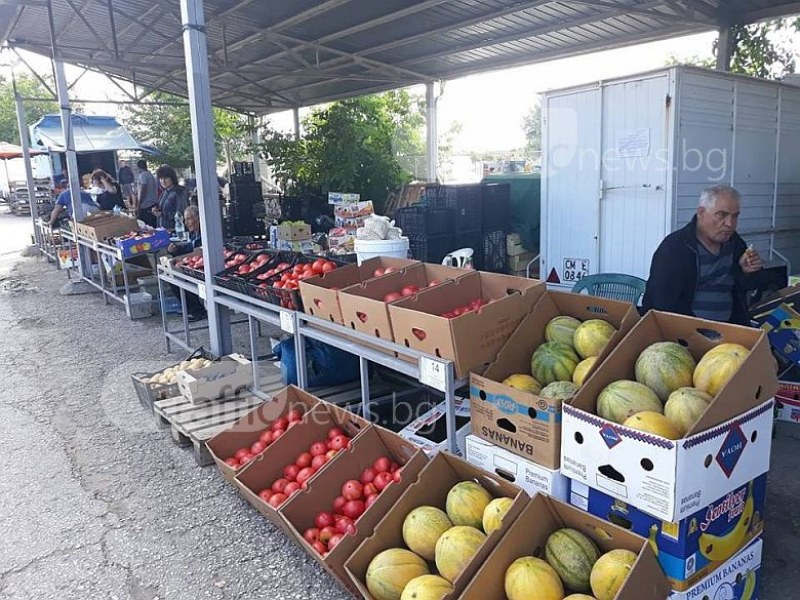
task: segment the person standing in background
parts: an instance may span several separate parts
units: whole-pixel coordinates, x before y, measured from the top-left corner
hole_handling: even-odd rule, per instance
[[[102,190],[96,197],[96,204],[103,210],[110,211],[117,207],[121,209],[125,208],[125,203],[123,198],[120,184],[113,179],[110,175],[101,169],[96,169],[91,176],[91,180],[93,186]]]
[[[182,215],[187,203],[185,188],[179,185],[177,175],[174,169],[168,165],[162,165],[157,170],[156,175],[163,190],[159,198],[157,206],[151,210],[158,218],[158,225],[170,231],[175,231],[176,216],[178,213]]]
[[[134,187],[134,175],[133,171],[126,161],[119,161],[118,180],[126,207],[130,209],[135,208],[134,196],[135,192]]]
[[[157,217],[153,214],[152,209],[158,205],[158,197],[157,184],[154,176],[148,169],[147,161],[142,159],[137,162],[137,166],[139,173],[137,181],[138,187],[134,205],[135,213],[140,220],[152,227],[157,227],[158,223]]]

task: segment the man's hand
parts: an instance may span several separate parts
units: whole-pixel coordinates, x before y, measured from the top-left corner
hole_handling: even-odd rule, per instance
[[[755,273],[763,268],[763,262],[759,254],[751,245],[748,248],[740,258],[739,263],[744,273],[749,274]]]
[[[167,248],[167,252],[171,254],[172,254],[176,251],[177,247],[174,243],[170,243]]]

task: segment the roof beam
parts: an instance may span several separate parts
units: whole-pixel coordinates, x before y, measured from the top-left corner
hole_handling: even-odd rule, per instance
[[[740,12],[740,16],[744,18],[747,22],[755,22],[772,18],[778,18],[796,14],[800,14],[800,2],[786,2],[782,5],[763,9],[753,10],[744,9]]]
[[[88,0],[83,6],[81,10],[76,7],[72,0],[64,0],[72,9],[79,20],[81,21],[97,40],[104,50],[110,53],[111,51],[107,41],[102,37],[99,34],[94,27],[82,13],[93,0]]]
[[[613,10],[624,9],[627,14],[637,14],[658,19],[662,21],[673,23],[680,23],[690,21],[697,22],[684,10],[677,10],[683,7],[674,2],[661,2],[660,6],[657,6],[651,9],[643,9],[635,5],[625,5],[608,0],[563,0],[571,4],[583,5],[596,8]],[[671,14],[658,11],[658,8],[666,8],[678,14]],[[716,23],[709,23],[710,26],[716,26]]]

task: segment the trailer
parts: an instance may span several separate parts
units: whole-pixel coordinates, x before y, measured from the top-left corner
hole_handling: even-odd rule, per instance
[[[598,273],[624,273],[647,279],[652,255],[665,236],[690,221],[695,212],[702,190],[715,184],[728,184],[738,189],[743,198],[738,232],[768,260],[786,262],[790,272],[800,264],[800,86],[691,67],[677,66],[632,76],[549,92],[543,95],[542,220],[540,273],[551,285],[569,287],[585,276]]]

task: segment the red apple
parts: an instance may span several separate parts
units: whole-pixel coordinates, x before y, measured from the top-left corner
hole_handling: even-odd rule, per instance
[[[341,495],[347,500],[357,500],[362,497],[363,489],[363,485],[359,481],[355,480],[349,480],[342,486]]]

